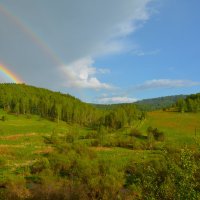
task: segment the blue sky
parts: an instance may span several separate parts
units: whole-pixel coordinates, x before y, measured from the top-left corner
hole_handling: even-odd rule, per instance
[[[179,94],[187,94],[200,92],[200,47],[199,43],[200,27],[200,15],[199,10],[200,4],[198,0],[118,0],[87,0],[83,1],[79,0],[32,0],[28,1],[24,0],[0,0],[0,63],[4,63],[7,68],[17,74],[28,84],[44,87],[54,90],[69,93],[87,102],[100,103],[109,103],[132,102],[140,99]],[[0,81],[4,83],[5,79],[0,73]]]

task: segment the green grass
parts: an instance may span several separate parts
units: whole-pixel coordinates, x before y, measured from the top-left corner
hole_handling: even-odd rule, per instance
[[[118,167],[118,168],[123,169],[129,162],[140,163],[148,161],[153,160],[156,158],[158,159],[161,157],[160,152],[161,151],[151,150],[145,150],[147,151],[141,150],[133,150],[122,148],[117,147],[113,148],[100,148],[96,147],[98,148],[91,148],[94,149],[100,159],[103,159],[111,161],[109,162],[111,163]]]
[[[7,116],[5,121],[0,120],[0,161],[1,160],[5,161],[4,167],[0,166],[0,177],[2,177],[4,173],[12,173],[19,168],[28,165],[33,162],[39,159],[43,154],[53,150],[52,145],[45,142],[45,137],[49,137],[52,133],[56,133],[59,136],[63,136],[70,132],[74,134],[81,135],[86,135],[91,130],[87,128],[80,127],[79,125],[73,124],[67,124],[66,122],[60,121],[59,123],[42,118],[40,116],[32,115],[27,116],[25,115],[20,115],[8,114],[4,111],[0,109],[0,119],[4,116]]]
[[[146,131],[149,126],[151,126],[154,128],[158,128],[159,130],[164,132],[166,138],[164,142],[157,142],[157,147],[167,146],[180,149],[187,145],[188,147],[197,148],[196,141],[199,141],[200,135],[200,113],[184,113],[170,112],[157,111],[148,113],[148,117],[144,122],[140,123],[136,123],[135,127],[136,127],[144,134],[142,135],[147,135]],[[137,162],[144,162],[153,159],[161,157],[160,151],[156,150],[152,151],[148,150],[132,150],[120,148],[98,148],[97,146],[96,151],[99,157],[109,160],[114,163],[118,166],[122,166],[126,165],[130,161]],[[113,135],[121,135],[121,137],[127,137],[128,133],[130,132],[130,128],[118,131]],[[138,141],[143,139],[137,138]]]
[[[37,133],[47,133],[51,131],[56,127],[56,123],[46,120],[38,116],[34,116],[32,115],[30,119],[26,116],[24,115],[10,115],[6,114],[6,121],[0,121],[0,133],[1,137],[3,135],[21,134],[32,133],[36,132]],[[1,111],[0,114],[0,118],[5,114]]]
[[[145,133],[148,127],[151,126],[154,128],[157,128],[165,133],[166,138],[166,142],[168,145],[172,145],[177,147],[186,145],[193,146],[195,145],[195,138],[199,138],[200,136],[200,113],[182,113],[172,112],[154,111],[156,112],[152,112],[148,113],[148,117],[141,127],[139,129]]]
[[[63,122],[58,123],[48,120],[42,118],[38,116],[31,115],[30,118],[24,115],[16,115],[8,114],[1,110],[0,111],[0,119],[4,116],[6,116],[6,121],[0,120],[0,158],[5,161],[5,167],[1,167],[0,172],[0,177],[4,172],[11,173],[15,170],[21,166],[29,165],[33,161],[38,159],[42,154],[44,152],[50,149],[49,145],[44,142],[44,137],[49,136],[54,132],[65,133],[69,128],[71,126]]]
[[[19,171],[39,159],[45,153],[53,151],[51,144],[46,144],[44,138],[50,136],[53,132],[58,134],[59,136],[63,136],[67,133],[71,132],[80,136],[84,136],[95,131],[88,128],[84,128],[74,124],[70,124],[60,121],[60,123],[55,122],[36,116],[31,115],[30,118],[24,115],[18,115],[6,114],[4,111],[0,110],[0,118],[6,115],[6,121],[0,120],[0,177],[3,178],[5,174],[19,173]],[[146,129],[150,126],[157,128],[165,133],[166,139],[164,142],[158,143],[159,146],[167,144],[179,148],[185,145],[191,146],[195,146],[195,128],[196,130],[197,137],[200,136],[200,113],[196,114],[192,113],[181,113],[156,111],[148,113],[148,117],[144,122],[136,124],[137,128],[146,136]],[[134,150],[122,148],[91,147],[91,150],[95,152],[98,158],[107,160],[117,167],[122,168],[127,165],[130,161],[138,163],[139,162],[143,162],[154,159],[159,159],[161,155],[159,150]],[[124,138],[131,137],[127,135],[130,131],[130,127],[117,131],[113,133],[108,133],[105,139],[111,139],[115,137]],[[87,144],[91,143],[92,139],[81,139],[80,142]],[[145,139],[135,138],[139,142]]]

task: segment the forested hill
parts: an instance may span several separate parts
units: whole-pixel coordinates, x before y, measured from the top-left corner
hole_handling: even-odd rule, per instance
[[[6,112],[18,114],[35,114],[40,116],[46,118],[59,121],[60,120],[64,121],[68,123],[77,123],[77,124],[96,127],[103,126],[116,129],[121,128],[128,125],[129,127],[133,122],[135,120],[141,120],[145,117],[145,113],[138,110],[135,105],[131,104],[123,105],[118,105],[108,110],[97,109],[97,108],[90,104],[85,103],[67,94],[63,94],[59,92],[53,92],[49,90],[26,85],[24,84],[0,84],[0,109],[4,109]]]
[[[150,111],[157,110],[165,108],[170,108],[174,105],[175,105],[178,99],[184,99],[188,96],[184,95],[173,95],[175,96],[157,97],[159,98],[146,99],[138,101],[134,103],[115,104],[93,104],[93,106],[99,109],[104,110],[111,110],[116,108],[119,106],[128,105],[133,104],[131,105],[136,105],[138,109],[142,110],[143,111]]]
[[[138,106],[139,109],[147,111],[159,110],[160,109],[168,108],[172,107],[176,103],[178,99],[184,99],[188,96],[184,95],[177,95],[173,96],[169,96],[156,98],[149,99],[145,99],[134,103]]]
[[[83,124],[90,122],[95,119],[95,108],[88,104],[82,102],[78,99],[72,96],[67,94],[63,94],[59,92],[53,92],[49,90],[32,86],[30,86],[23,84],[14,84],[0,84],[0,108],[2,108],[8,112],[19,114],[33,114],[40,115],[42,117],[60,120],[60,119],[64,121],[76,123]]]

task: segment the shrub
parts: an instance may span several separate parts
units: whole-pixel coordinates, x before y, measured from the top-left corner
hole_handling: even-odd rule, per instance
[[[6,198],[4,199],[13,199],[17,200],[28,199],[30,197],[31,197],[30,191],[26,188],[26,182],[24,178],[20,176],[14,177],[16,176],[10,176],[6,181],[6,185],[5,194]]]
[[[0,157],[0,168],[4,167],[6,164],[6,160],[4,158]]]
[[[32,174],[36,174],[41,172],[46,169],[49,169],[50,168],[50,164],[48,159],[46,158],[42,158],[36,162],[30,167],[31,171]]]
[[[155,140],[156,139],[158,141],[164,141],[165,140],[165,136],[163,132],[156,132]]]
[[[86,135],[85,135],[84,139],[94,139],[98,138],[98,134],[95,132],[90,132]]]
[[[29,114],[27,114],[26,117],[27,119],[31,119],[31,115]]]
[[[148,127],[147,131],[148,135],[148,140],[151,136],[152,134],[154,138],[154,139],[158,141],[164,141],[165,137],[164,133],[161,131],[160,131],[156,128]]]
[[[1,120],[4,121],[8,120],[7,119],[7,116],[3,115],[5,116],[2,116]]]
[[[54,145],[59,144],[60,140],[60,138],[59,138],[57,133],[56,133],[54,130],[50,136],[44,136],[44,142],[48,144],[53,144]]]
[[[96,147],[100,145],[100,143],[98,139],[94,139],[93,141],[92,139],[91,146]]]
[[[131,136],[138,137],[142,136],[142,134],[138,129],[135,128],[131,129],[129,136],[130,135]]]

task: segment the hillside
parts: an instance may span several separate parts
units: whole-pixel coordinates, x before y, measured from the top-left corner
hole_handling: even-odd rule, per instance
[[[147,111],[159,110],[165,108],[169,108],[173,106],[177,101],[177,100],[181,98],[184,99],[188,96],[186,95],[173,95],[175,96],[158,97],[159,98],[145,99],[134,103],[139,107],[137,108]]]
[[[117,105],[111,109],[107,110],[98,109],[92,105],[83,102],[78,99],[67,94],[63,94],[59,92],[54,92],[46,89],[30,86],[23,84],[0,84],[0,108],[9,113],[29,115],[29,114],[38,115],[44,118],[59,122],[60,120],[64,121],[68,123],[76,123],[80,125],[94,127],[98,127],[101,125],[110,128],[118,129],[128,125],[130,126],[134,120],[140,119],[144,117],[144,113],[137,109],[135,105],[131,104],[125,104]]]
[[[39,115],[46,118],[60,120],[60,119],[67,122],[71,122],[75,123],[86,124],[90,121],[95,120],[95,116],[94,109],[91,105],[84,103],[72,96],[67,94],[63,94],[59,92],[53,92],[49,90],[41,88],[38,88],[31,86],[23,84],[0,84],[0,108],[3,108],[5,111],[10,112],[17,114],[34,114]]]
[[[160,97],[156,98],[146,99],[138,101],[133,103],[129,103],[113,104],[91,104],[95,107],[102,110],[110,110],[115,108],[119,106],[120,105],[126,105],[133,104],[137,106],[140,110],[146,111],[150,111],[159,110],[165,108],[169,108],[176,104],[177,100],[183,98],[181,99],[185,99],[188,96],[186,95],[174,95],[172,96]]]

